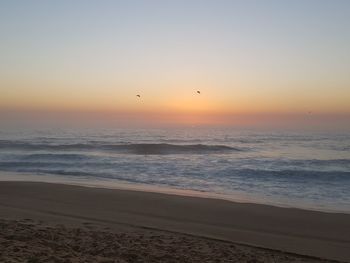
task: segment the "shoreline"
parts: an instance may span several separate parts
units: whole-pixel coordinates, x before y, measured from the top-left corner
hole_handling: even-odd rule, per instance
[[[268,205],[241,203],[216,199],[194,197],[130,190],[108,189],[39,182],[4,182],[0,183],[0,218],[21,219],[27,218],[55,223],[67,224],[87,221],[117,229],[123,226],[158,230],[226,241],[303,255],[350,262],[350,215],[337,213],[329,213],[292,208],[282,208]]]
[[[76,178],[67,176],[61,176],[41,174],[25,174],[10,172],[0,172],[0,182],[28,182],[49,183],[92,188],[97,188],[115,190],[125,190],[174,195],[180,196],[201,198],[208,199],[214,199],[232,202],[235,203],[252,204],[272,206],[280,208],[284,208],[299,209],[303,210],[328,213],[345,214],[350,215],[350,211],[347,211],[339,209],[316,208],[309,205],[296,205],[273,202],[270,202],[266,200],[259,202],[259,197],[237,196],[240,194],[232,195],[215,193],[186,189],[180,189],[163,186],[150,185],[146,184],[107,179],[97,180],[90,179],[86,181],[80,178]]]

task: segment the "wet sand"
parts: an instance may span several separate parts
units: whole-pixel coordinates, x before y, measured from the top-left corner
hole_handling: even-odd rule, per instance
[[[48,262],[102,262],[324,262],[320,258],[350,262],[350,215],[320,212],[253,204],[244,204],[221,200],[181,196],[126,190],[115,190],[44,183],[16,182],[0,182],[0,229],[0,262],[7,262]],[[294,254],[306,255],[311,257],[298,256]]]

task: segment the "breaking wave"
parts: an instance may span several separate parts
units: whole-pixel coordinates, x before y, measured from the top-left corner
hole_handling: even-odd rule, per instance
[[[20,150],[37,151],[43,150],[46,151],[61,151],[65,150],[72,151],[106,151],[118,153],[139,154],[143,155],[152,154],[197,154],[220,153],[225,153],[237,151],[243,151],[243,149],[222,145],[216,145],[194,144],[183,145],[162,143],[154,143],[146,144],[148,143],[130,144],[104,144],[86,143],[64,144],[37,144],[15,141],[0,141],[0,149]]]

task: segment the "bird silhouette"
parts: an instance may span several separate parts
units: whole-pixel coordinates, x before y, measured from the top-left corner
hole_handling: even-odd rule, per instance
[[[138,93],[136,96],[140,98],[141,97]]]
[[[202,94],[201,93],[198,89],[197,92],[198,94]]]

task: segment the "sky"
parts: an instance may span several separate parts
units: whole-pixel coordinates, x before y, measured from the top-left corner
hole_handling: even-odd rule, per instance
[[[110,119],[117,121],[150,123],[237,125],[260,123],[279,123],[303,126],[309,123],[343,127],[350,123],[350,1],[297,0],[293,1],[213,0],[156,0],[101,1],[5,0],[0,2],[0,119],[47,118]]]

